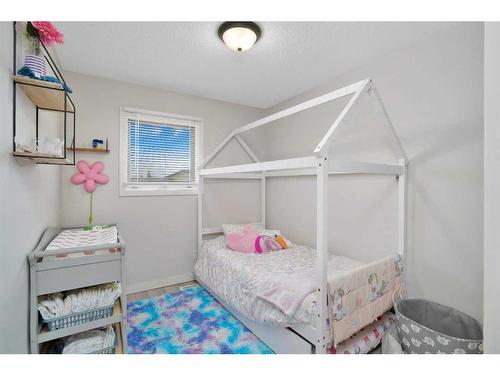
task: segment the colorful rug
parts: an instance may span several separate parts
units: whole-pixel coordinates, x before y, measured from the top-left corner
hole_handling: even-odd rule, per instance
[[[243,325],[207,292],[204,288],[196,286],[173,293],[168,293],[162,296],[128,303],[128,353],[203,354],[269,354],[273,352]]]

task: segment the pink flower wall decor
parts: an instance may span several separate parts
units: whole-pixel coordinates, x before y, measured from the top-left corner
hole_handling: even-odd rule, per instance
[[[93,213],[93,194],[96,190],[97,184],[103,185],[109,183],[109,177],[101,173],[104,169],[104,165],[101,161],[94,162],[91,166],[85,161],[81,160],[76,163],[76,167],[79,172],[72,176],[70,180],[72,184],[79,185],[84,184],[84,190],[90,194],[90,207],[88,221],[88,225],[84,228],[90,230],[92,229]]]
[[[104,164],[98,161],[93,163],[91,167],[86,161],[81,160],[77,162],[76,167],[79,172],[71,177],[71,182],[76,185],[83,184],[85,191],[89,193],[93,193],[96,189],[97,184],[103,185],[109,183],[109,177],[101,173],[104,168]]]
[[[47,21],[31,21],[31,23],[36,29],[38,31],[38,35],[43,44],[48,47],[54,44],[63,44],[64,42],[63,34],[59,32],[55,26],[51,22]]]

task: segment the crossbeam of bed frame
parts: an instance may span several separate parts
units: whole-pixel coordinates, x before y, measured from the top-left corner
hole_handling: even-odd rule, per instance
[[[289,159],[257,163],[246,164],[224,167],[211,168],[200,171],[200,175],[209,178],[222,178],[235,179],[240,178],[245,179],[257,179],[263,176],[259,174],[250,174],[246,172],[264,172],[265,177],[299,176],[316,175],[316,157],[306,157],[302,158]],[[393,175],[397,176],[403,173],[404,169],[400,163],[368,163],[364,162],[330,161],[330,166],[328,172],[329,175],[342,174],[366,174]]]

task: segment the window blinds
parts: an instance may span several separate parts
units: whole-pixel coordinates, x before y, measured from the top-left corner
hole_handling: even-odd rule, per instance
[[[161,122],[147,120],[138,116],[129,116],[128,121],[127,183],[153,183],[190,184],[196,183],[196,173],[195,175],[197,145],[196,128],[194,121],[163,118]]]

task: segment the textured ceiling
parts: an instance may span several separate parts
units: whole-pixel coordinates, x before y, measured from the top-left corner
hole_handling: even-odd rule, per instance
[[[65,36],[65,44],[58,48],[58,56],[65,70],[144,85],[152,87],[262,108],[267,108],[321,84],[364,63],[369,60],[432,33],[454,25],[450,23],[354,22],[261,22],[262,37],[253,48],[242,53],[237,53],[224,46],[217,36],[218,23],[205,22],[57,22],[58,26]]]

